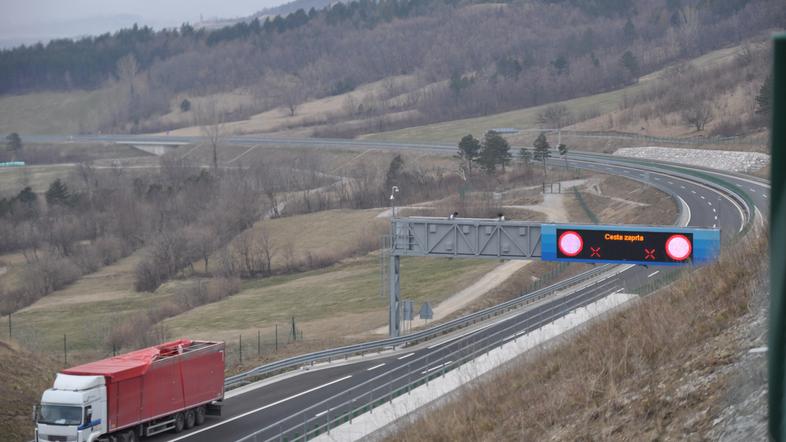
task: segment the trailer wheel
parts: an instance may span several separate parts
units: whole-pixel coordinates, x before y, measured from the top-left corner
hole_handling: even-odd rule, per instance
[[[118,439],[122,442],[135,442],[137,441],[136,434],[133,430],[129,430],[120,434]]]
[[[190,429],[194,427],[195,423],[195,412],[192,408],[191,410],[187,410],[185,413],[185,427],[186,429]]]
[[[183,431],[185,422],[184,421],[184,416],[182,412],[175,414],[175,424],[174,431],[175,433],[179,433]]]
[[[195,423],[197,426],[201,425],[205,422],[206,414],[206,410],[205,406],[201,406],[196,408],[195,417]]]

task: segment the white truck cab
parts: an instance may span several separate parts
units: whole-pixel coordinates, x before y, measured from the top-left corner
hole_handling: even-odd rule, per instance
[[[107,431],[107,395],[104,376],[78,376],[58,373],[53,388],[47,390],[43,393],[42,400],[36,411],[36,442],[92,442]]]

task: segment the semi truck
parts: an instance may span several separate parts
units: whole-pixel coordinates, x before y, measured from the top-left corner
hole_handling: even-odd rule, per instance
[[[39,442],[61,441],[66,442],[129,442],[168,431],[179,432],[205,422],[207,415],[219,415],[224,395],[224,343],[182,339],[70,368],[58,372],[53,387],[44,392],[40,404],[33,409],[36,420],[35,440]]]

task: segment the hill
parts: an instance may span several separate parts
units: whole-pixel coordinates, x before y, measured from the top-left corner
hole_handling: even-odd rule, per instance
[[[218,110],[221,121],[237,121],[272,109],[295,116],[301,103],[351,92],[361,85],[407,75],[410,82],[388,81],[382,90],[346,98],[341,107],[357,124],[316,133],[322,136],[345,136],[507,111],[607,91],[635,83],[637,79],[666,66],[732,44],[783,23],[785,13],[777,0],[731,0],[722,2],[621,0],[613,2],[582,0],[538,0],[531,2],[482,3],[471,0],[387,0],[338,3],[321,10],[298,10],[288,15],[242,22],[214,30],[196,29],[188,25],[159,31],[138,27],[75,41],[63,40],[0,52],[0,93],[7,96],[46,91],[88,91],[97,112],[82,116],[77,111],[67,113],[81,132],[113,131],[150,132],[206,123],[209,105],[189,106],[203,98],[233,93],[246,98]],[[332,114],[322,114],[321,119],[303,122],[302,126],[331,122]],[[162,115],[183,113],[182,119],[162,119]]]

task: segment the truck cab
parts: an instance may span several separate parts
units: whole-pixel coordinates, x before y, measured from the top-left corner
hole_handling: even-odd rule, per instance
[[[105,380],[104,376],[78,376],[58,373],[54,383],[53,388],[46,390],[43,394],[41,403],[36,412],[36,441],[86,442],[95,440],[107,431],[106,425],[107,399]]]

